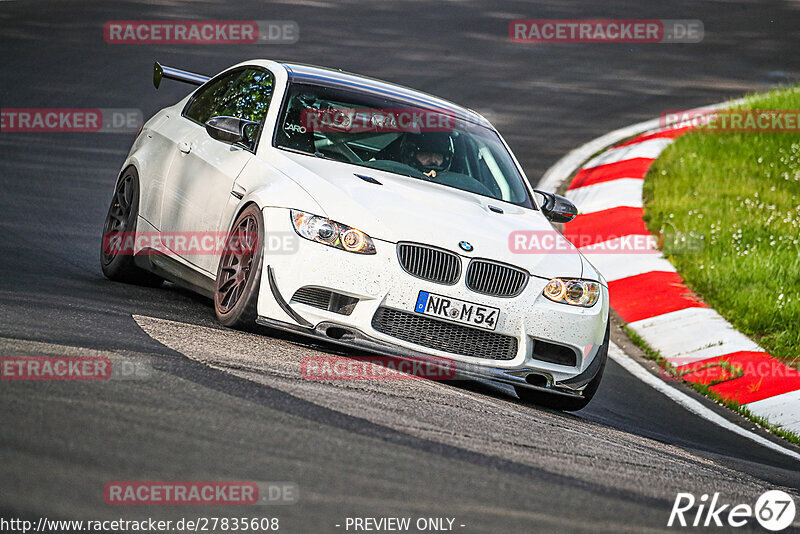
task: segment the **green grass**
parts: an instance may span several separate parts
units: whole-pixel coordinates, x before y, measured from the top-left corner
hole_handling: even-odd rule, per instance
[[[664,235],[663,250],[692,290],[736,327],[789,366],[800,368],[800,133],[718,133],[700,128],[678,139],[663,152],[648,172],[644,185],[645,219],[651,232]],[[800,109],[800,86],[752,96],[740,107],[750,109]]]

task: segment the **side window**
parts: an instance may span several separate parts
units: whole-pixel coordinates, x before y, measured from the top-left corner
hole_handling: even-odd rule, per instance
[[[223,101],[225,95],[241,74],[241,70],[228,74],[212,82],[208,86],[200,88],[187,105],[183,112],[183,116],[202,124],[205,124],[209,118],[215,116],[214,111],[219,102]]]
[[[183,112],[184,116],[201,124],[205,124],[210,118],[218,116],[231,116],[259,123],[263,120],[267,113],[274,90],[274,76],[266,70],[251,68],[246,68],[233,72],[214,81],[206,87],[202,88],[189,103]]]
[[[271,73],[263,70],[253,69],[242,70],[238,77],[231,85],[222,98],[216,102],[211,116],[231,116],[260,123],[266,115],[274,89],[274,79]]]

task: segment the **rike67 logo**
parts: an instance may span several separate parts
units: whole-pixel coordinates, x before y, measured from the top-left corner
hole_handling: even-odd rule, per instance
[[[721,502],[719,492],[715,493],[711,496],[704,494],[698,499],[691,493],[678,493],[675,500],[667,525],[669,527],[743,527],[747,525],[753,526],[757,522],[761,527],[774,532],[785,530],[793,525],[796,515],[796,508],[794,500],[788,493],[778,490],[770,490],[761,495],[752,507],[750,504],[733,504]]]

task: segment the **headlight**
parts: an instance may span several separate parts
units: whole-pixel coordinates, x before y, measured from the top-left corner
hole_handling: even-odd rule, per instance
[[[545,287],[543,291],[544,296],[555,302],[584,307],[591,307],[596,303],[600,295],[600,284],[595,281],[567,278],[553,278]]]
[[[376,254],[372,239],[366,234],[359,230],[323,217],[296,210],[290,210],[290,216],[294,229],[301,237],[343,250],[350,252],[362,254]]]

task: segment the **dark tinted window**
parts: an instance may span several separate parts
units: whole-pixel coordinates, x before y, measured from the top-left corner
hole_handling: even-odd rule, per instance
[[[295,83],[290,85],[275,135],[275,146],[346,163],[391,172],[527,207],[533,208],[524,180],[498,134],[493,130],[456,117],[448,112],[411,107],[406,103],[355,90]]]
[[[232,72],[212,82],[205,87],[201,88],[184,111],[184,116],[205,125],[209,118],[217,116],[231,116],[260,123],[266,115],[274,89],[274,78],[269,71],[258,69],[247,68]]]

